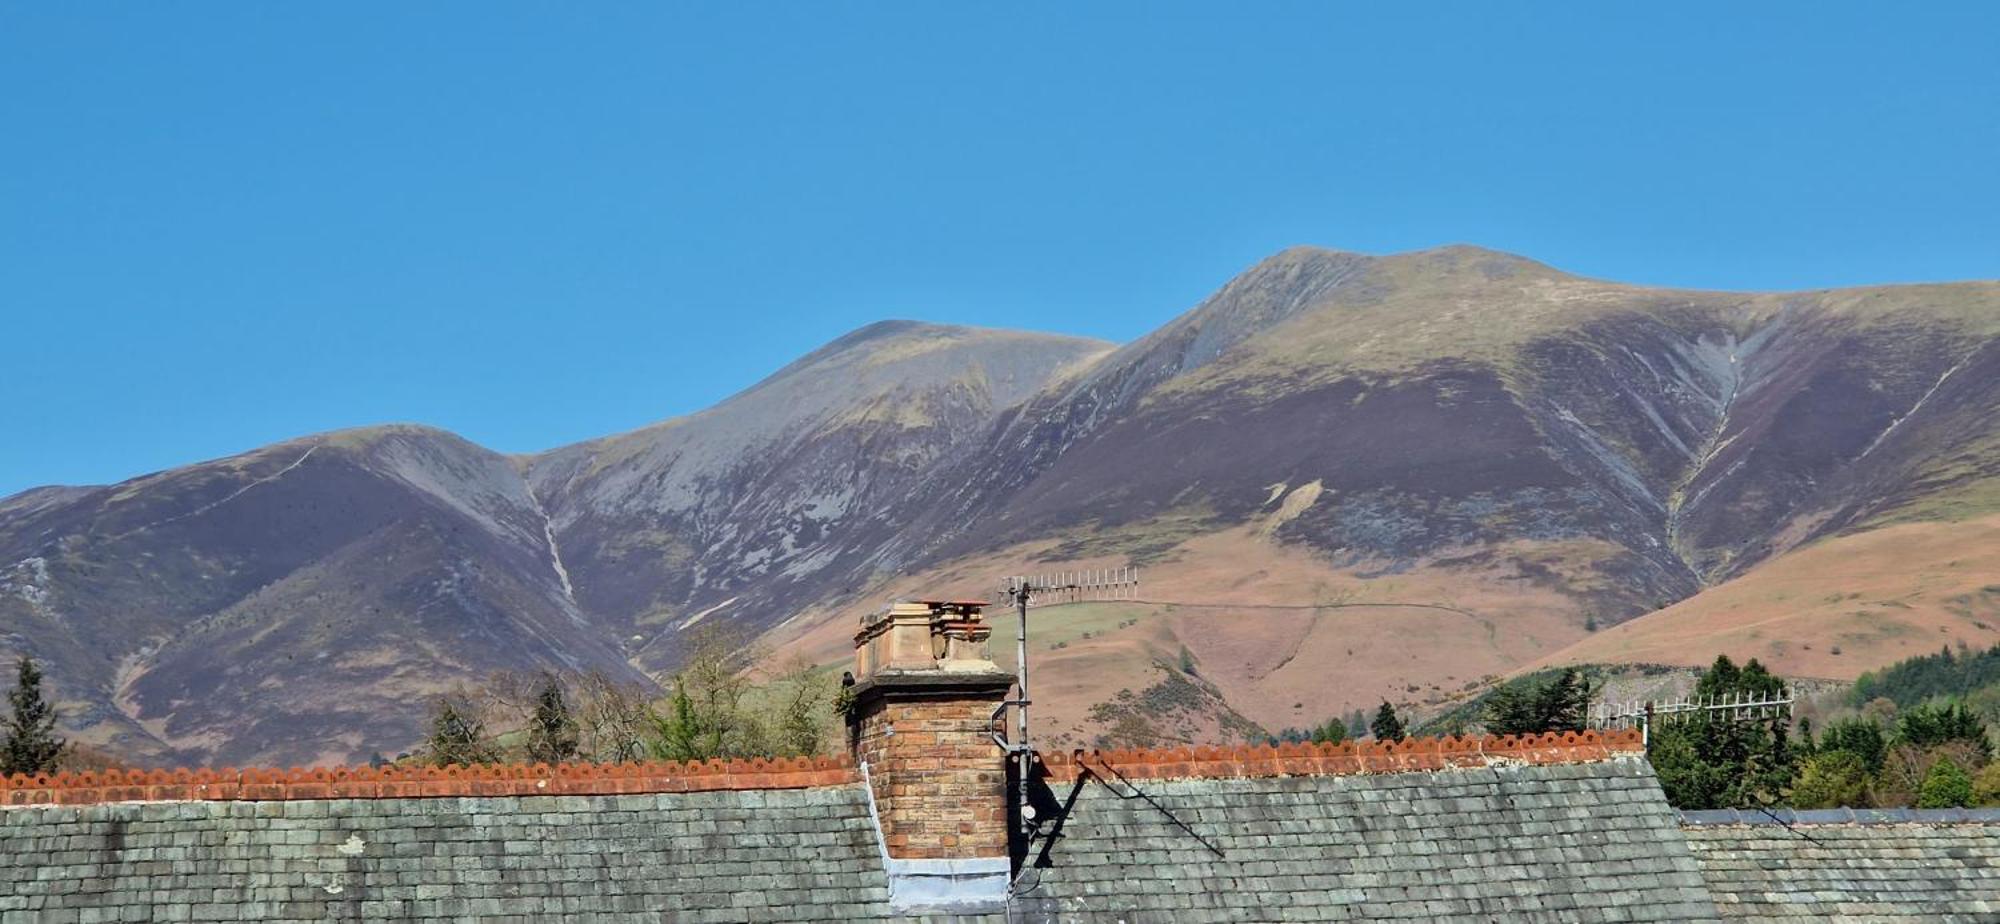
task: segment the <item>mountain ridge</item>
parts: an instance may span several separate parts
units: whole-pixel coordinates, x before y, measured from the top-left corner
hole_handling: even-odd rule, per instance
[[[319,761],[349,759],[414,735],[424,694],[495,667],[599,669],[636,680],[674,666],[681,631],[711,620],[820,657],[836,657],[843,610],[890,591],[988,591],[989,569],[1145,562],[1168,583],[1234,561],[1304,599],[1440,604],[1439,628],[1485,654],[1411,652],[1401,675],[1462,682],[1550,656],[1588,634],[1722,587],[1799,548],[1885,524],[2000,511],[2000,283],[1973,282],[1767,294],[1658,289],[1592,280],[1495,250],[1458,245],[1384,257],[1300,246],[1262,259],[1156,330],[1129,343],[902,320],[876,322],[835,338],[708,409],[537,453],[501,454],[420,423],[342,429],[98,487],[41,486],[0,500],[0,648],[44,657],[84,736],[145,759]],[[1217,692],[1210,731],[1287,720],[1285,704],[1398,695],[1388,663],[1335,691],[1313,690],[1290,660],[1266,663],[1250,640],[1270,631],[1301,651],[1335,652],[1326,635],[1245,611],[1204,622],[1147,611],[1104,629],[1117,645],[1077,637],[1064,655],[1085,675],[1159,680],[1177,645],[1239,667],[1204,675]],[[1337,623],[1393,649],[1394,610]],[[1086,739],[1095,725],[1077,706],[1069,724]]]

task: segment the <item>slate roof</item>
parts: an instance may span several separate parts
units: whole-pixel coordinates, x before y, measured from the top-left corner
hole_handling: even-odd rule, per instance
[[[14,808],[0,813],[0,921],[69,924],[97,921],[517,921],[588,920],[720,922],[795,920],[885,920],[887,884],[861,785],[803,789],[634,795],[236,802],[125,803]]]
[[[1685,835],[1720,910],[1728,918],[1768,921],[1819,919],[1864,922],[2000,921],[2000,811],[1847,812],[1779,812],[1775,818],[1759,812],[1687,813]]]
[[[1084,790],[1051,857],[1054,867],[1027,873],[1036,879],[1020,901],[1034,920],[1217,921],[1418,920],[1701,921],[1718,919],[1693,858],[1677,833],[1677,819],[1643,759],[1627,758],[1591,764],[1498,767],[1348,776],[1112,781],[1129,799],[1094,783]]]
[[[1774,920],[2000,921],[2000,812],[1797,813],[1778,823],[1760,813],[1673,813],[1645,761],[1635,755],[1568,765],[1512,761],[1444,769],[1278,775],[1264,762],[1244,763],[1228,778],[1183,773],[1193,763],[1132,761],[1133,777],[1085,785],[1045,868],[1027,872],[1011,921],[1304,921],[1323,920],[1660,921]],[[269,783],[260,772],[140,786],[128,778],[16,790],[0,810],[0,922],[185,921],[891,921],[883,847],[864,786],[840,766],[805,768],[498,770],[399,781],[353,777]],[[136,800],[76,804],[26,804],[20,798]],[[611,787],[681,787],[681,791],[615,794]],[[439,785],[496,795],[432,795]],[[544,786],[586,789],[561,795],[529,795]],[[1011,916],[995,914],[953,920],[997,924]],[[176,786],[224,794],[203,800]]]

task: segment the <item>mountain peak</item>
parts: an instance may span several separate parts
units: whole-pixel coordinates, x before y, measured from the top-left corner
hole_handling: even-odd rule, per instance
[[[358,446],[371,445],[385,439],[397,437],[411,437],[431,439],[463,440],[458,435],[432,425],[409,422],[392,422],[337,429],[302,438],[307,441],[315,440],[335,445]]]
[[[1073,344],[1106,346],[1110,344],[1090,338],[1051,333],[933,322],[909,319],[884,319],[859,327],[828,342],[800,359],[803,363],[866,345],[915,340],[975,340],[993,342],[1018,341],[1067,342]]]
[[[1422,267],[1441,271],[1464,270],[1476,271],[1489,278],[1513,274],[1524,271],[1557,272],[1545,264],[1513,253],[1468,243],[1454,243],[1434,247],[1384,254],[1372,254],[1314,245],[1293,245],[1262,259],[1242,275],[1251,276],[1272,271],[1321,266],[1352,268],[1379,264],[1391,267]]]
[[[868,343],[913,336],[945,336],[959,334],[975,329],[956,325],[949,325],[910,319],[886,319],[869,323],[840,336],[820,347],[814,354],[833,352],[849,349]]]
[[[1516,254],[1475,245],[1457,243],[1438,247],[1398,254],[1385,258],[1385,262],[1414,264],[1445,272],[1473,272],[1486,279],[1502,278],[1526,273],[1563,275],[1546,264]]]

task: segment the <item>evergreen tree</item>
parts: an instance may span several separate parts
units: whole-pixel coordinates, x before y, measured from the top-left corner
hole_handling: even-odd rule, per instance
[[[1487,733],[1497,735],[1516,735],[1528,733],[1538,730],[1527,682],[1518,681],[1501,685],[1489,695],[1484,706],[1482,720]]]
[[[1879,671],[1864,673],[1855,682],[1848,695],[1849,704],[1857,707],[1875,698],[1885,698],[1904,708],[1935,698],[1954,698],[1967,697],[1982,689],[2000,686],[2000,644],[1982,651],[1945,647],[1937,654],[1911,658]]]
[[[31,658],[23,656],[18,663],[16,688],[9,694],[11,710],[6,722],[0,726],[0,775],[53,772],[65,746],[65,741],[54,733],[58,714],[43,696],[41,671]]]
[[[1544,682],[1523,679],[1499,688],[1489,698],[1485,706],[1484,724],[1489,733],[1503,735],[1519,735],[1549,732],[1582,731],[1587,727],[1589,703],[1593,692],[1580,672],[1571,667]]]
[[[1856,717],[1834,721],[1829,725],[1817,744],[1818,753],[1844,752],[1855,755],[1863,764],[1870,775],[1881,773],[1887,752],[1887,741],[1880,725],[1867,718]]]
[[[1312,729],[1307,739],[1311,742],[1318,744],[1338,744],[1344,742],[1347,738],[1347,729],[1344,720],[1335,717]]]
[[[1401,741],[1406,737],[1405,726],[1389,702],[1384,701],[1379,708],[1370,727],[1373,735],[1378,741]]]
[[[1972,777],[1955,762],[1947,758],[1936,761],[1926,776],[1919,792],[1917,808],[1943,808],[1966,807],[1971,804],[1974,796]]]
[[[497,762],[499,754],[486,735],[483,722],[474,707],[461,695],[441,696],[435,703],[428,742],[429,759],[436,766],[457,765],[466,766]]]
[[[1726,655],[1719,655],[1711,667],[1696,684],[1695,693],[1696,697],[1719,697],[1731,694],[1747,697],[1756,696],[1767,697],[1782,694],[1785,685],[1782,679],[1770,673],[1754,658],[1739,669]]]
[[[1731,808],[1770,804],[1780,799],[1796,774],[1799,756],[1790,745],[1788,730],[1782,719],[1774,717],[1762,722],[1705,710],[1670,721],[1657,721],[1652,733],[1649,757],[1671,804],[1683,809]],[[1767,696],[1782,692],[1784,683],[1754,660],[1740,668],[1721,655],[1696,683],[1695,694],[1698,698]]]
[[[579,751],[579,735],[577,723],[571,711],[560,683],[553,673],[544,673],[535,698],[535,708],[530,721],[526,746],[527,757],[532,761],[555,763],[575,760]]]
[[[1954,702],[1942,705],[1923,704],[1910,708],[1899,717],[1897,728],[1898,743],[1929,749],[1955,741],[1967,742],[1978,751],[1982,761],[1991,757],[1992,748],[1982,721],[1962,704]]]
[[[1335,716],[1323,723],[1308,729],[1288,727],[1280,731],[1277,735],[1265,738],[1269,745],[1308,743],[1319,744],[1339,744],[1348,739],[1347,720],[1343,717]]]

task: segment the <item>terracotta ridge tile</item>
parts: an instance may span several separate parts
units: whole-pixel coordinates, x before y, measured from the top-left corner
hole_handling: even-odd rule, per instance
[[[0,777],[0,807],[142,801],[275,801],[325,799],[487,796],[640,794],[726,790],[790,789],[853,784],[861,779],[850,757],[760,758],[685,762],[647,761],[612,764],[573,763],[499,764],[434,767],[201,768],[100,770]]]
[[[1334,744],[1290,743],[1275,745],[1112,750],[1042,755],[1053,780],[1074,780],[1080,764],[1106,776],[1109,768],[1131,778],[1234,778],[1432,771],[1456,768],[1528,764],[1545,765],[1597,762],[1645,754],[1641,734],[1636,728],[1517,736],[1448,736],[1406,739],[1400,742],[1350,741]]]

